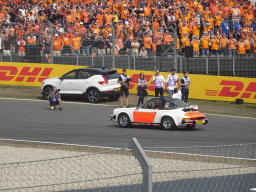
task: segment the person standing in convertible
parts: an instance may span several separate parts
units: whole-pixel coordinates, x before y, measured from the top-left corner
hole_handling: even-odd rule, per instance
[[[52,92],[51,93],[50,98],[51,96],[51,103],[50,101],[51,109],[52,110],[54,110],[56,105],[59,104],[59,110],[62,110],[61,103],[61,97],[59,92],[56,87],[54,87]]]

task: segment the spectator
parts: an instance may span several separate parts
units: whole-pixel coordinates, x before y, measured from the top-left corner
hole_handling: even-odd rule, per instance
[[[26,56],[25,55],[25,49],[26,41],[22,38],[24,37],[21,37],[18,42],[19,43],[17,43],[19,47],[18,50],[18,55],[22,57]]]
[[[55,39],[53,41],[53,56],[61,56],[61,50],[63,50],[63,43],[62,39],[60,39],[58,34],[55,34]]]
[[[231,56],[235,56],[236,54],[236,48],[237,42],[235,38],[234,39],[232,34],[228,35],[230,36],[230,40],[229,38],[227,45],[228,45],[228,50],[230,58]]]
[[[193,35],[192,39],[191,44],[193,47],[193,52],[194,56],[199,56],[199,50],[200,42],[195,35],[194,37]]]
[[[144,46],[143,48],[142,46],[142,48],[139,55],[145,57],[147,57],[147,51]]]
[[[119,77],[118,82],[119,83],[121,84],[120,99],[120,103],[121,103],[120,107],[122,107],[122,100],[124,95],[125,95],[126,107],[129,108],[128,102],[129,90],[129,77],[126,73],[126,69],[124,69],[123,68],[122,73]]]
[[[240,24],[237,22],[240,21],[236,19],[235,21],[234,19],[234,33],[233,33],[235,38],[238,40],[238,38],[237,34],[242,28]]]
[[[137,106],[139,106],[139,105],[144,103],[144,98],[147,94],[147,91],[146,91],[148,83],[147,82],[143,73],[140,73],[139,78],[137,81],[138,83],[138,94],[139,98]]]
[[[183,100],[187,103],[189,92],[190,78],[188,76],[188,72],[186,71],[185,70],[184,75],[181,79],[180,82],[182,88],[181,90],[182,96],[182,100]]]
[[[12,49],[12,45],[9,39],[8,40],[8,36],[5,36],[3,41],[2,42],[3,51],[4,55],[9,55],[10,57]]]
[[[238,7],[237,3],[236,2],[234,6],[230,11],[232,14],[232,19],[235,24],[235,21],[239,21],[241,13]]]
[[[226,37],[228,37],[229,31],[229,24],[227,20],[227,16],[226,18],[225,16],[224,21],[221,22],[220,26],[221,32],[222,34],[226,34]]]
[[[155,83],[155,97],[157,97],[163,95],[163,92],[165,88],[165,80],[163,76],[161,75],[160,74],[160,70],[158,69],[157,68],[155,76],[153,78],[153,83]]]
[[[237,44],[238,50],[238,55],[240,56],[244,56],[246,52],[245,45],[246,47],[246,45],[243,39],[241,38]]]
[[[62,36],[63,46],[63,52],[62,50],[63,54],[71,54],[71,39],[70,34],[69,34],[66,32],[64,32]]]
[[[100,35],[97,39],[98,54],[101,55],[106,55],[105,48],[105,42],[101,36]]]
[[[211,41],[210,40],[211,44],[211,48],[212,56],[218,55],[219,45],[220,43],[218,38],[214,35],[213,34]]]
[[[149,36],[148,33],[145,33],[143,40],[144,42],[144,48],[146,49],[147,53],[151,53],[152,40]]]
[[[132,55],[136,56],[137,57],[138,57],[140,44],[139,43],[137,38],[134,38],[133,42],[131,43],[132,51]]]
[[[177,84],[179,80],[178,76],[174,73],[176,73],[176,69],[172,69],[172,73],[168,75],[166,81],[165,86],[168,90],[168,97],[171,98],[172,98],[173,92],[174,94],[174,88],[178,87],[177,86]]]
[[[182,46],[182,51],[185,55],[185,47],[190,45],[190,38],[189,40],[188,35],[185,31],[184,36],[184,38],[183,36],[181,40]]]
[[[220,40],[221,56],[227,56],[228,54],[228,40],[225,33],[223,33],[222,38]]]
[[[109,34],[109,38],[108,36],[105,42],[106,50],[107,51],[106,54],[108,55],[112,54],[112,34]]]
[[[76,31],[75,35],[76,36],[72,38],[71,41],[71,46],[72,54],[80,54],[81,39],[82,38],[78,37],[78,33]]]

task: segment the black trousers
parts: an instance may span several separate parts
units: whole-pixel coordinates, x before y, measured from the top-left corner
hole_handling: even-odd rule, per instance
[[[183,101],[187,103],[189,93],[189,89],[182,88],[181,90],[182,94],[182,100],[185,100]]]
[[[155,97],[160,97],[158,96],[159,94],[160,92],[160,96],[163,95],[163,88],[155,88]]]

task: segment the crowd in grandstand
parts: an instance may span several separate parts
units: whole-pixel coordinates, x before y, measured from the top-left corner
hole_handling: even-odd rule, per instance
[[[1,49],[5,55],[9,55],[15,52],[21,56],[25,56],[25,45],[29,43],[39,43],[41,47],[41,54],[50,54],[51,38],[53,38],[53,52],[56,57],[62,54],[81,54],[90,55],[94,53],[104,55],[112,54],[112,50],[115,50],[115,55],[124,54],[131,54],[145,56],[158,52],[158,49],[164,50],[172,45],[172,50],[176,49],[182,56],[186,46],[193,46],[194,55],[217,55],[217,54],[234,56],[238,54],[252,56],[256,51],[256,31],[255,10],[254,6],[250,1],[242,0],[176,0],[174,1],[164,0],[51,0],[0,0],[0,19],[1,31],[0,33]],[[53,29],[53,34],[51,31],[48,21],[52,23]],[[112,38],[115,38],[115,45],[112,44]],[[115,29],[115,37],[113,37],[113,26]]]

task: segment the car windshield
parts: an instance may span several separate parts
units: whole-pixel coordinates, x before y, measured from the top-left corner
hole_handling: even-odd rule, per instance
[[[167,110],[180,108],[191,107],[188,104],[178,99],[171,99],[163,100],[159,98],[153,98],[155,99],[151,99],[141,106],[141,108],[150,109],[152,109]]]

